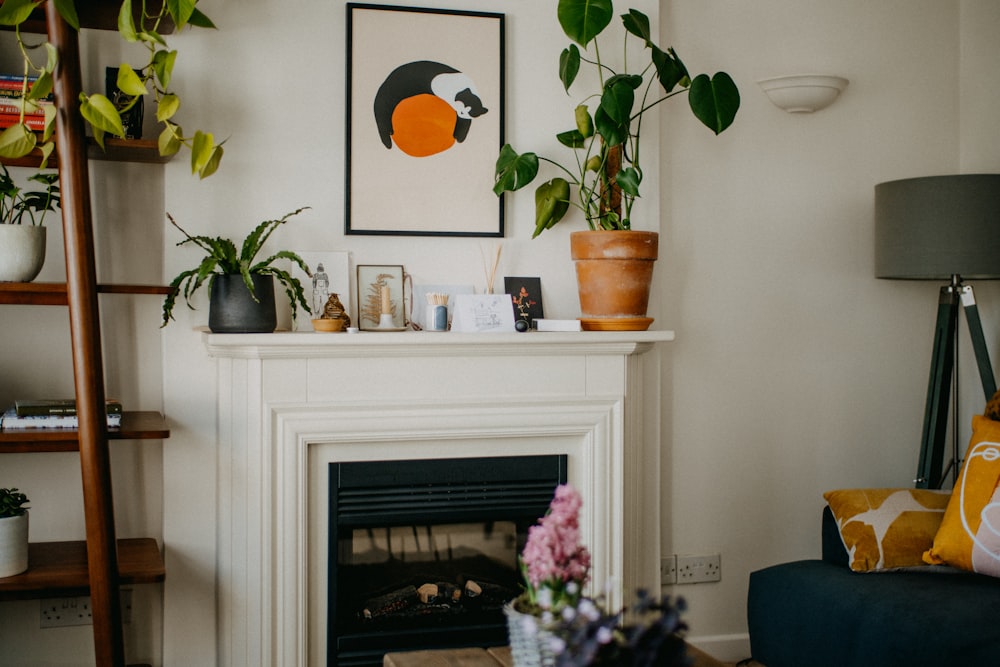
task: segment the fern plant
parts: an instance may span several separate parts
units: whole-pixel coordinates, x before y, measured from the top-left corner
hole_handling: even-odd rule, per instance
[[[0,488],[0,518],[7,518],[24,515],[28,509],[25,505],[30,500],[22,493],[18,492],[18,488]]]
[[[170,223],[187,237],[176,245],[193,244],[203,249],[206,254],[197,267],[182,272],[170,282],[170,292],[164,301],[162,326],[166,326],[173,317],[173,310],[178,295],[182,295],[191,309],[190,297],[206,282],[210,288],[215,275],[241,275],[252,297],[257,301],[251,278],[252,275],[271,275],[281,283],[291,304],[294,320],[299,306],[310,314],[311,310],[306,301],[301,283],[287,271],[272,264],[279,259],[294,261],[307,275],[312,276],[309,268],[299,255],[293,252],[282,250],[260,261],[254,261],[267,240],[276,229],[294,216],[310,207],[302,207],[277,219],[262,221],[243,241],[239,250],[232,240],[220,237],[193,236],[185,230],[167,213]]]

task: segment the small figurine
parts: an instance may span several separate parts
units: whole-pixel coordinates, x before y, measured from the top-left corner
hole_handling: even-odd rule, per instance
[[[337,293],[331,293],[329,296],[323,309],[322,319],[336,319],[343,320],[345,329],[351,325],[351,320],[346,310],[341,302]]]

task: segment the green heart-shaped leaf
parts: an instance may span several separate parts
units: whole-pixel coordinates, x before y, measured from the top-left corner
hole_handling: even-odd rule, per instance
[[[32,151],[36,144],[36,135],[23,124],[18,123],[7,128],[0,132],[0,157],[9,158],[17,158],[25,156]]]
[[[700,74],[692,81],[689,93],[689,104],[695,116],[704,124],[718,134],[730,126],[734,120],[740,105],[740,98],[738,89],[730,76],[724,72],[718,72],[710,80],[707,74]]]
[[[581,57],[580,52],[575,44],[571,44],[560,54],[559,65],[559,77],[564,86],[564,90],[568,93],[569,89],[576,77],[580,69]]]
[[[557,8],[557,16],[560,24],[567,36],[576,43],[585,48],[590,41],[599,34],[608,26],[613,16],[612,0],[559,0]]]
[[[635,9],[630,9],[628,14],[621,15],[621,18],[626,31],[638,37],[644,41],[647,46],[652,46],[651,38],[650,23],[648,17],[641,12]]]
[[[620,170],[616,178],[617,183],[626,194],[636,197],[639,196],[639,185],[641,181],[641,173],[635,167],[631,166]]]
[[[495,183],[493,190],[498,196],[507,191],[516,191],[531,182],[537,174],[539,165],[537,155],[531,152],[519,155],[509,144],[505,144],[502,148],[495,164]]]
[[[91,125],[94,129],[120,137],[124,137],[125,132],[118,111],[113,104],[106,96],[99,94],[94,94],[87,96],[81,93],[80,113]]]
[[[536,237],[543,231],[550,228],[562,219],[568,209],[570,190],[569,184],[565,179],[555,178],[537,187],[535,195],[536,213],[536,227],[532,237]]]
[[[130,65],[126,63],[122,63],[119,68],[116,84],[121,91],[131,97],[141,96],[147,94],[147,90],[142,80]]]

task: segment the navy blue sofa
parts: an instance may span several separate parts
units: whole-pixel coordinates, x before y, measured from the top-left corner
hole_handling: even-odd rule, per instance
[[[752,657],[767,667],[969,667],[1000,665],[1000,578],[954,571],[906,571],[867,573],[852,572],[832,514],[828,507],[823,510],[822,559],[799,561],[773,566],[751,573],[749,580],[748,620]]]

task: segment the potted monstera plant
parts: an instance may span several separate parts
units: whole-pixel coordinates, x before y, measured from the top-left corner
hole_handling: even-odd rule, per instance
[[[29,502],[28,498],[16,488],[0,488],[0,578],[12,576],[28,570],[28,509],[25,505]]]
[[[37,172],[28,177],[29,181],[40,185],[33,190],[17,185],[5,165],[0,164],[0,282],[29,282],[37,276],[44,264],[46,243],[46,228],[42,225],[46,212],[54,210],[60,203],[60,193],[58,183],[58,174],[54,172]]]
[[[568,94],[584,64],[594,69],[597,85],[574,109],[572,127],[555,137],[570,150],[569,160],[561,161],[531,152],[518,153],[510,144],[503,146],[496,164],[494,192],[498,195],[522,188],[536,179],[541,161],[556,167],[560,174],[535,187],[535,237],[559,222],[574,208],[581,212],[591,230],[571,233],[571,251],[576,264],[584,329],[646,329],[652,321],[646,315],[653,265],[658,253],[658,233],[632,230],[631,212],[643,181],[641,132],[644,116],[669,99],[687,92],[688,105],[696,118],[718,135],[732,124],[740,104],[739,90],[727,72],[692,76],[673,48],[662,49],[653,42],[649,17],[632,8],[617,21],[629,62],[640,64],[632,71],[616,69],[603,58],[598,38],[609,39],[615,20],[612,0],[558,0],[557,20],[571,43],[561,52],[558,70],[562,86]],[[633,58],[634,49],[642,50],[642,58]]]
[[[262,221],[238,246],[228,238],[190,235],[167,213],[168,220],[186,237],[177,246],[192,244],[202,249],[205,254],[195,268],[183,271],[170,282],[171,291],[164,300],[162,326],[166,326],[172,318],[177,295],[182,295],[191,308],[190,297],[207,281],[210,291],[209,328],[216,333],[269,333],[274,331],[277,323],[274,284],[275,279],[283,286],[292,308],[293,320],[299,307],[310,313],[300,280],[273,263],[280,259],[291,260],[311,277],[311,272],[303,260],[294,252],[281,250],[262,260],[256,260],[266,241],[276,229],[308,207],[304,207],[291,212],[278,219]]]

